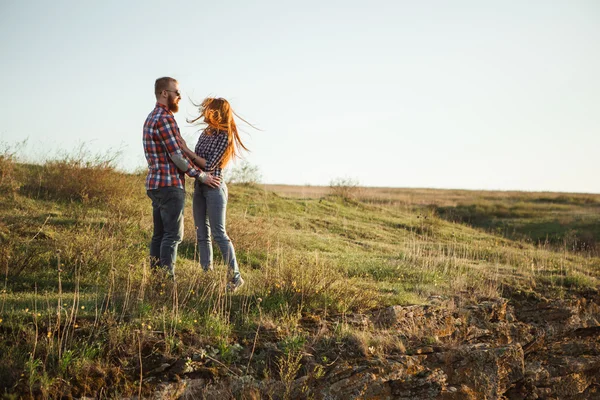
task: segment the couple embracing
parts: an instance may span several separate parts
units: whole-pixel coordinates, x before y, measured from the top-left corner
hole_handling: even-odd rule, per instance
[[[207,98],[198,106],[198,116],[188,122],[206,125],[199,138],[194,151],[190,150],[183,139],[173,115],[178,111],[181,94],[177,80],[169,77],[156,79],[155,86],[156,105],[145,121],[143,131],[144,152],[148,163],[148,174],[146,180],[146,191],[152,201],[154,229],[150,247],[151,266],[156,269],[161,268],[174,278],[177,248],[183,237],[183,217],[185,198],[185,175],[195,178],[193,198],[193,214],[200,257],[200,265],[206,271],[213,270],[213,258],[211,233],[218,246],[229,269],[228,290],[234,291],[244,284],[239,269],[234,248],[225,228],[228,192],[222,173],[225,166],[242,149],[247,150],[240,139],[233,116],[234,112],[227,101],[221,98]]]

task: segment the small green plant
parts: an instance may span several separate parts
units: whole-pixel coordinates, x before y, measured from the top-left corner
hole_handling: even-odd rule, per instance
[[[68,350],[63,353],[62,353],[61,357],[59,361],[59,373],[63,376],[68,376],[69,370],[73,365],[72,365],[74,361],[75,357],[73,350]]]
[[[40,368],[41,370],[43,365],[41,360],[36,358],[30,358],[25,364],[25,370],[27,373],[27,377],[29,389],[30,393],[33,393],[34,389],[34,385],[42,379],[42,375],[40,373]]]
[[[295,379],[297,374],[301,367],[302,354],[299,352],[290,352],[279,357],[277,362],[280,379],[284,383],[285,387],[284,399],[290,399],[292,384]]]
[[[284,354],[293,353],[297,353],[301,351],[306,343],[306,339],[305,335],[300,333],[296,333],[286,337],[283,341],[280,342],[280,347]]]
[[[224,340],[219,340],[217,344],[217,348],[219,356],[226,364],[231,364],[235,362],[239,357],[240,352],[243,348],[239,343],[230,344]]]
[[[313,369],[313,377],[318,380],[325,376],[325,368],[320,364],[315,364],[314,368]]]

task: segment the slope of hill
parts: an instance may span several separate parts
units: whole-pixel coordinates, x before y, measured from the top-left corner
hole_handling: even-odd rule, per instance
[[[0,314],[0,380],[3,393],[37,397],[82,396],[112,397],[161,394],[172,396],[307,398],[374,396],[385,398],[476,398],[540,394],[547,388],[555,395],[568,386],[563,398],[597,393],[600,346],[597,339],[600,262],[597,251],[600,195],[580,195],[392,189],[366,189],[347,197],[332,196],[322,189],[231,185],[227,223],[247,283],[238,294],[225,293],[225,267],[203,274],[198,266],[190,197],[187,205],[185,238],[179,249],[176,284],[149,270],[146,259],[151,230],[150,203],[143,190],[143,176],[117,173],[108,162],[67,159],[40,165],[23,165],[6,156],[0,159],[0,264],[4,277]],[[569,353],[572,371],[540,367],[566,343],[579,346],[581,354]]]

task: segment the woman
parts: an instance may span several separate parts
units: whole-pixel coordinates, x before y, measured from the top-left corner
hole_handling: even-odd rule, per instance
[[[232,243],[226,232],[226,210],[228,194],[228,189],[222,178],[224,168],[233,157],[238,156],[241,149],[248,150],[241,141],[233,117],[234,113],[227,101],[221,98],[207,98],[199,105],[193,104],[199,107],[199,116],[187,122],[194,123],[201,121],[207,125],[200,136],[193,153],[185,144],[181,146],[188,157],[203,170],[221,178],[220,187],[214,188],[204,184],[197,180],[194,187],[193,204],[193,213],[200,256],[200,263],[205,272],[213,269],[213,259],[211,237],[211,233],[218,245],[225,262],[229,267],[229,276],[228,289],[234,291],[243,285],[244,281],[241,276]]]

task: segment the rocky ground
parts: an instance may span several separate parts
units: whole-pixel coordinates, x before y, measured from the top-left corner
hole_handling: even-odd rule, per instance
[[[458,299],[433,298],[429,306],[394,306],[363,314],[345,316],[345,322],[357,328],[384,331],[401,336],[406,343],[406,351],[384,356],[372,355],[359,344],[346,343],[342,346],[320,350],[319,356],[327,355],[331,362],[319,371],[316,356],[308,353],[301,354],[299,372],[287,380],[263,378],[259,379],[206,358],[184,362],[180,360],[154,360],[159,368],[149,372],[147,379],[159,374],[164,378],[156,387],[155,398],[257,399],[261,398],[284,399],[540,399],[600,399],[600,293],[595,291],[568,296],[560,300],[550,300],[538,294],[505,291],[506,298],[480,299],[467,305],[460,305]],[[270,351],[274,352],[278,332],[265,328],[261,333],[253,356],[268,359]],[[334,319],[324,320],[307,315],[302,321],[304,328],[316,337],[330,332]],[[423,338],[428,338],[431,344],[423,343]]]

